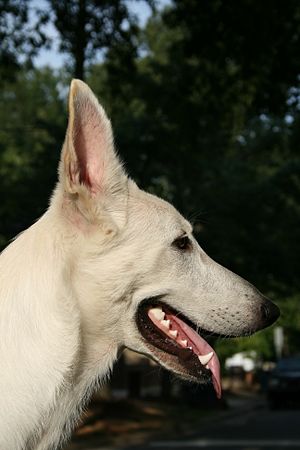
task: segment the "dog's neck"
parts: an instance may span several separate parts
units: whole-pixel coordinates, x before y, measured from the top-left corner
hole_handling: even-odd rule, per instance
[[[63,431],[58,429],[75,419],[83,399],[88,399],[91,388],[95,383],[106,379],[117,356],[118,343],[98,327],[97,336],[87,332],[81,316],[80,302],[72,285],[70,263],[74,243],[71,234],[66,236],[62,228],[55,228],[55,223],[52,219],[54,213],[50,209],[41,219],[17,238],[3,253],[0,260],[0,273],[8,282],[0,284],[1,311],[0,318],[2,333],[2,349],[9,348],[10,352],[0,353],[1,362],[8,367],[14,367],[14,360],[22,367],[22,377],[10,387],[10,375],[8,370],[3,376],[9,377],[5,381],[7,388],[7,407],[12,410],[20,410],[21,416],[19,420],[20,434],[26,436],[33,432],[32,428],[33,424],[38,435],[48,430],[43,436],[37,449],[47,449]],[[28,410],[22,412],[22,394],[25,385],[30,385],[31,395],[27,402]],[[10,396],[10,389],[16,391],[16,395]],[[14,405],[10,405],[10,398],[14,398]],[[29,410],[31,420],[26,421]],[[15,448],[19,448],[16,442]]]

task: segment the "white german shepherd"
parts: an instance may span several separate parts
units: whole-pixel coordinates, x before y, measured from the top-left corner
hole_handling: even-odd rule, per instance
[[[59,180],[48,210],[37,222],[18,237],[0,256],[0,450],[43,450],[56,449],[70,433],[80,411],[96,385],[106,380],[120,351],[125,347],[148,356],[184,378],[199,382],[213,381],[217,396],[221,395],[220,370],[217,356],[201,335],[210,334],[237,336],[248,335],[273,323],[279,315],[278,308],[260,294],[252,285],[210,259],[193,238],[191,225],[168,203],[141,190],[126,174],[114,150],[111,125],[104,111],[91,91],[82,81],[74,80],[71,85],[69,100],[69,122],[59,168]]]

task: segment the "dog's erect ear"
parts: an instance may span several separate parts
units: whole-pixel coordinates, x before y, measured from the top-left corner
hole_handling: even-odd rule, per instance
[[[66,191],[73,194],[81,192],[83,187],[93,196],[104,194],[109,192],[114,193],[121,189],[126,177],[121,164],[114,150],[112,130],[110,122],[104,110],[89,87],[83,82],[79,80],[73,80],[71,84],[69,98],[69,120],[67,132],[62,154],[62,159],[60,169],[60,179],[63,183]]]

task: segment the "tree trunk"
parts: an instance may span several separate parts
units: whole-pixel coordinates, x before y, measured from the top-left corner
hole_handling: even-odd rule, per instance
[[[86,28],[85,30],[86,20],[86,0],[79,0],[79,4],[77,22],[77,29],[75,46],[74,51],[75,68],[74,72],[74,76],[79,79],[84,80],[85,76],[85,57],[87,41]]]

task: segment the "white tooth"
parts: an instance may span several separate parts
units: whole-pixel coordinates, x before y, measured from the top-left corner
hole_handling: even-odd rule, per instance
[[[186,340],[180,340],[179,342],[182,346],[187,347],[188,341]]]
[[[177,337],[178,333],[178,331],[176,330],[170,330],[170,334],[175,338]]]
[[[153,308],[149,310],[149,311],[154,317],[155,318],[160,321],[161,320],[163,320],[165,316],[165,314],[162,310],[161,308]]]
[[[167,328],[169,329],[170,327],[170,320],[161,320],[161,324]]]
[[[211,352],[205,355],[198,356],[199,359],[202,365],[206,366],[213,356],[214,354],[215,353]]]

